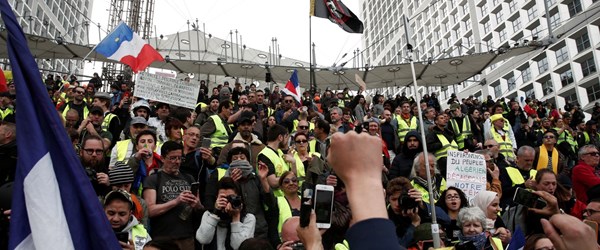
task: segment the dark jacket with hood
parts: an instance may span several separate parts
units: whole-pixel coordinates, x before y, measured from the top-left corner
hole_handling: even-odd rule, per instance
[[[405,142],[408,141],[409,138],[414,137],[419,141],[419,145],[417,149],[410,150],[405,143],[402,145],[400,154],[399,154],[394,158],[388,173],[388,179],[392,179],[401,176],[408,178],[410,174],[412,167],[414,159],[418,153],[423,152],[423,141],[420,134],[416,131],[409,131],[406,135],[404,139]]]

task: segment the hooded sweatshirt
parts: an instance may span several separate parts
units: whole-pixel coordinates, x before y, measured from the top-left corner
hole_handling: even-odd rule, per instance
[[[151,236],[149,235],[143,225],[139,223],[139,222],[133,215],[132,218],[126,226],[121,232],[128,232],[129,234],[129,239],[133,241],[135,249],[138,250],[142,250],[144,246],[147,242],[151,241]],[[135,226],[138,230],[140,226],[144,231],[146,231],[146,236],[144,237],[140,237],[139,235],[135,236],[132,235],[132,230]]]
[[[408,141],[409,138],[414,137],[419,141],[418,149],[409,149],[405,143],[402,145],[400,154],[395,157],[389,170],[388,177],[390,180],[396,177],[402,176],[408,178],[410,174],[415,156],[419,153],[423,151],[422,145],[423,141],[420,135],[417,131],[409,131],[404,138],[404,142]]]

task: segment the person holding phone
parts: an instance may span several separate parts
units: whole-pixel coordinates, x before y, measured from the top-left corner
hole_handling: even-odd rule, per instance
[[[218,194],[214,208],[206,211],[202,217],[202,221],[199,228],[197,229],[195,238],[200,243],[205,245],[204,250],[211,250],[238,249],[242,242],[247,239],[254,237],[256,219],[253,214],[246,212],[240,190],[231,177],[224,177],[217,183]]]
[[[104,210],[108,220],[113,230],[116,234],[120,244],[124,249],[141,250],[147,242],[151,241],[151,237],[143,225],[133,215],[133,211],[135,210],[135,206],[130,194],[124,190],[118,189],[108,193],[105,197],[103,204],[104,204]]]

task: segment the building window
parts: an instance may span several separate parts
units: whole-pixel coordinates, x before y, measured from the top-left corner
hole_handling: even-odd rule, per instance
[[[499,34],[499,40],[501,41],[505,41],[506,39],[506,30],[504,29],[500,31]]]
[[[597,100],[600,99],[600,85],[598,84],[594,84],[591,86],[586,88],[587,93],[589,102],[592,102]]]
[[[480,7],[481,11],[481,16],[484,17],[488,14],[488,9],[487,4],[484,4],[484,5]]]
[[[563,87],[564,87],[574,82],[573,75],[571,69],[568,70],[560,74],[561,82]]]
[[[497,85],[493,87],[494,89],[494,93],[496,98],[499,98],[502,94],[502,89],[500,84]]]
[[[552,81],[551,80],[547,80],[547,81],[542,83],[543,94],[546,95],[548,95],[554,92],[553,87]]]
[[[552,28],[557,28],[560,24],[560,14],[558,13],[554,14],[556,15],[551,16],[550,20],[550,24]]]
[[[556,52],[556,56],[557,64],[559,64],[569,59],[569,55],[566,46],[563,47],[557,51]]]
[[[522,76],[523,83],[528,82],[530,79],[531,81],[531,71],[529,67],[525,69],[521,72]]]
[[[536,98],[535,94],[535,90],[532,88],[526,91],[525,92],[526,97],[529,98],[535,99]]]
[[[496,20],[497,24],[499,24],[503,22],[504,20],[503,13],[504,12],[500,11],[496,14]]]
[[[584,77],[585,77],[592,73],[596,72],[596,70],[595,61],[593,57],[591,58],[590,58],[581,63],[582,71]]]
[[[570,16],[572,17],[577,14],[581,12],[582,10],[581,0],[574,0],[568,4],[568,8]]]
[[[491,25],[489,21],[483,24],[484,32],[485,33],[487,34],[488,33],[491,31]]]
[[[515,32],[519,31],[522,27],[520,18],[518,18],[511,24],[513,24],[513,28],[514,32]]]
[[[591,46],[588,34],[586,33],[581,36],[575,39],[578,52],[581,52]]]
[[[577,93],[573,93],[569,95],[570,96],[565,97],[565,101],[573,103],[578,103]]]
[[[516,88],[516,83],[515,78],[516,77],[512,76],[508,79],[507,80],[508,90],[512,90]]]
[[[537,11],[536,6],[534,6],[527,10],[528,18],[528,20],[531,21],[537,17]]]
[[[538,70],[540,74],[541,73],[546,72],[549,68],[548,61],[546,57],[544,57],[544,58],[537,62],[538,66]]]
[[[517,11],[517,2],[519,1],[510,1],[509,4],[509,9],[511,13],[513,13]]]

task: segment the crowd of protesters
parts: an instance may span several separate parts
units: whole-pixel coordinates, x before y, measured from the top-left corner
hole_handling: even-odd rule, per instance
[[[362,88],[357,91],[310,90],[297,97],[287,95],[275,84],[272,89],[225,82],[211,89],[202,81],[195,110],[133,96],[134,85],[120,77],[104,88],[97,73],[85,86],[74,77],[48,75],[44,83],[101,204],[114,231],[125,233],[128,240],[120,244],[125,249],[296,249],[303,244],[306,249],[425,249],[432,241],[432,211],[435,210],[443,245],[460,249],[506,249],[517,231],[527,237],[526,249],[597,249],[597,232],[579,221],[583,220],[597,228],[600,221],[600,133],[596,130],[600,117],[600,105],[596,104],[591,115],[586,116],[577,103],[568,103],[561,107],[531,99],[519,100],[466,98],[460,100],[453,94],[443,109],[435,93],[424,96],[419,102],[403,93],[392,98],[381,95],[367,96]],[[484,155],[488,182],[469,205],[465,190],[446,185],[447,153],[450,149]],[[8,92],[0,93],[0,186],[14,182],[17,155],[14,84],[10,83]],[[332,185],[335,191],[331,228],[318,232],[313,220],[307,229],[299,227],[302,183]],[[527,189],[546,203],[543,207],[529,208],[512,201],[517,189]],[[576,234],[590,236],[593,240],[573,240]],[[379,233],[379,238],[364,238],[368,231]],[[391,229],[393,237],[384,238],[386,229]],[[430,193],[427,170],[433,187]],[[372,218],[390,218],[383,222]],[[425,143],[429,153],[422,152]]]

